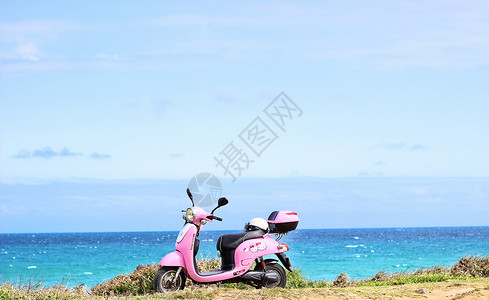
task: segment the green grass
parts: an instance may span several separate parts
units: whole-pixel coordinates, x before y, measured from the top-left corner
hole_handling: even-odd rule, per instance
[[[322,280],[317,281],[309,280],[305,277],[300,268],[293,268],[293,272],[287,272],[287,283],[286,288],[292,289],[303,288],[320,288],[331,287],[332,285],[331,283],[326,281]]]
[[[465,276],[454,276],[447,273],[445,274],[434,274],[412,275],[406,275],[399,278],[387,281],[361,281],[355,284],[357,286],[380,286],[397,285],[417,283],[438,282],[452,280],[456,279],[461,280],[468,279],[471,277]]]

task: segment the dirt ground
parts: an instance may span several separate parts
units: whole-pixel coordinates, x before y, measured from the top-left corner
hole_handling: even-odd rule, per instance
[[[64,288],[57,292],[53,290],[28,291],[12,289],[7,286],[0,289],[0,299],[94,299],[107,300],[112,299],[116,300],[121,299],[197,299],[202,300],[225,299],[253,300],[264,299],[271,299],[275,300],[284,299],[317,300],[321,299],[334,300],[346,300],[401,299],[405,300],[412,299],[455,300],[472,300],[476,299],[489,300],[489,277],[465,280],[452,280],[443,282],[431,283],[409,284],[393,286],[359,287],[335,288],[337,287],[321,288],[283,289],[250,289],[218,288],[214,285],[202,287],[189,287],[182,291],[165,294],[150,293],[139,296],[111,296],[107,297],[90,295],[86,292],[82,293],[67,292]]]
[[[401,299],[405,300],[410,299],[457,300],[461,299],[465,300],[480,299],[489,300],[489,278],[482,278],[484,279],[457,280],[435,283],[410,284],[397,286],[373,287],[333,288],[303,289],[265,290],[240,290],[222,289],[208,290],[212,299],[293,299],[310,300],[325,299],[329,300],[344,299],[358,300],[362,299]]]

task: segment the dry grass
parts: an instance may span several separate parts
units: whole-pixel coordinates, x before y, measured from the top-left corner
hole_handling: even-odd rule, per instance
[[[419,269],[412,272],[394,273],[390,273],[383,271],[379,272],[370,279],[350,282],[344,282],[344,279],[340,280],[340,276],[338,277],[336,286],[369,286],[392,285],[398,285],[411,283],[434,282],[439,282],[454,279],[467,279],[473,277],[489,277],[489,256],[485,257],[475,256],[460,258],[457,263],[450,267],[438,266],[425,269]]]
[[[243,290],[211,286],[197,289],[193,288],[165,295],[148,293],[144,295],[132,296],[128,295],[118,296],[101,296],[78,294],[73,291],[67,291],[62,288],[58,290],[47,290],[26,292],[16,289],[10,290],[4,285],[0,285],[0,299],[4,300],[17,299],[94,299],[100,300],[107,299],[127,299],[134,300],[139,299],[143,300],[158,299],[200,299],[204,300],[219,299],[238,299],[242,300],[271,299],[291,299],[311,300],[326,299],[330,300],[347,299],[363,299],[367,300],[377,299],[381,300],[388,299],[436,299],[450,300],[455,299],[489,299],[489,278],[472,278],[467,280],[457,281],[435,282],[389,286],[369,286],[338,288],[263,289],[255,289]],[[416,291],[422,288],[427,292],[424,296]]]
[[[59,285],[49,286],[45,286],[39,285],[36,289],[21,288],[10,283],[4,283],[0,285],[0,299],[4,300],[9,299],[77,299],[90,297],[90,295],[86,289],[82,286],[77,286],[72,288],[68,288],[65,286]]]
[[[471,256],[462,258],[454,265],[450,268],[450,272],[452,275],[459,276],[484,277],[489,277],[489,256],[484,257],[478,256]]]
[[[333,286],[338,287],[344,287],[348,285],[352,282],[347,281],[349,280],[349,278],[346,273],[341,273],[333,282]]]
[[[113,295],[143,295],[153,291],[153,279],[156,272],[161,266],[157,264],[151,265],[139,265],[132,273],[119,275],[114,278],[102,283],[98,284],[91,289],[91,293],[94,295],[106,296]],[[207,259],[197,260],[197,265],[200,271],[203,272],[214,270],[220,268],[220,260],[213,258],[211,259]],[[193,284],[191,280],[187,280],[186,286],[192,286]]]
[[[166,295],[153,294],[152,283],[154,275],[160,266],[156,264],[152,265],[140,265],[132,273],[119,275],[112,279],[98,284],[88,291],[83,285],[70,288],[64,285],[44,286],[40,281],[30,280],[21,284],[4,283],[0,285],[0,299],[83,299],[87,298],[98,299],[114,298],[145,299],[192,299],[235,298],[250,299],[254,297],[263,298],[278,296],[284,299],[295,299],[299,294],[301,298],[306,294],[305,299],[313,299],[314,295],[324,297],[341,297],[347,292],[362,295],[368,294],[373,295],[381,294],[385,291],[391,291],[391,295],[401,296],[406,290],[393,287],[412,284],[421,284],[425,287],[435,283],[446,282],[456,278],[459,282],[464,282],[470,278],[478,278],[489,277],[489,256],[485,257],[463,257],[452,267],[435,267],[417,270],[409,273],[394,273],[380,272],[369,279],[357,281],[349,281],[348,276],[342,272],[332,283],[324,281],[312,281],[305,278],[299,269],[295,269],[292,273],[288,272],[288,283],[286,289],[256,290],[244,285],[225,285],[220,289],[207,285],[195,285],[187,279],[187,288],[183,291]],[[217,269],[221,266],[219,259],[202,259],[197,261],[198,268],[203,272]],[[449,288],[461,288],[455,282]],[[489,289],[489,280],[484,278],[487,289]],[[335,287],[332,289],[324,289],[329,287]]]
[[[152,291],[152,284],[154,275],[160,266],[157,263],[152,265],[139,265],[132,273],[119,275],[112,279],[94,286],[91,290],[92,294],[101,296],[114,295],[133,295],[144,294]]]
[[[198,269],[201,272],[207,272],[213,270],[220,269],[221,267],[221,262],[219,259],[215,258],[208,258],[204,259],[202,256],[200,259],[196,261]]]

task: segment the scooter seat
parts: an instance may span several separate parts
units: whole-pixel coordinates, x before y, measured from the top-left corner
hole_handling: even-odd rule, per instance
[[[216,246],[217,250],[222,252],[230,250],[234,250],[243,242],[250,239],[262,237],[267,233],[260,229],[251,231],[234,233],[222,235],[218,240]]]

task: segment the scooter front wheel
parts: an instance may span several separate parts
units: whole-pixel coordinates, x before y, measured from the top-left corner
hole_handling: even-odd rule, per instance
[[[185,286],[186,278],[183,269],[178,273],[178,267],[161,267],[156,273],[153,282],[153,287],[156,292],[162,293],[166,293],[173,292],[179,290],[183,290]]]

